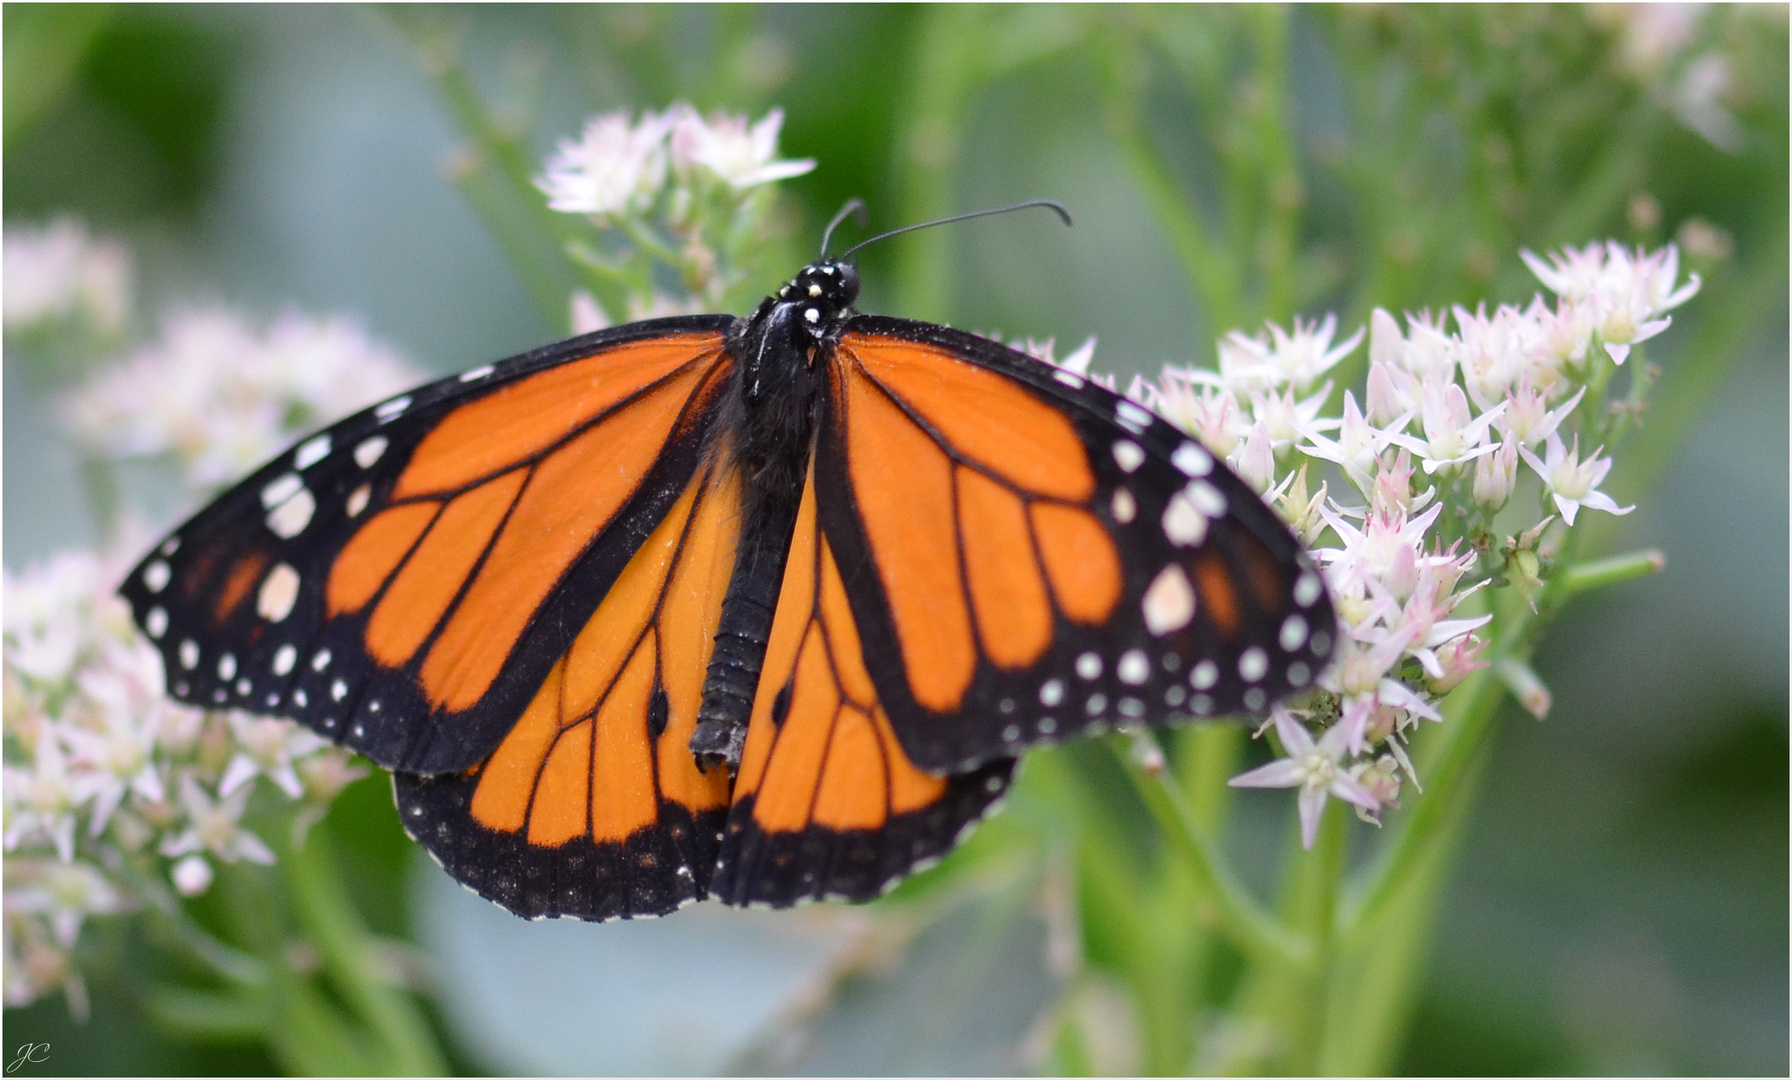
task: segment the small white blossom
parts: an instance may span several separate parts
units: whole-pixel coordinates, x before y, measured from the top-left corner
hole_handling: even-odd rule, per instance
[[[196,852],[205,852],[225,862],[242,860],[271,865],[276,857],[263,841],[241,826],[240,822],[253,789],[249,786],[238,787],[232,794],[215,801],[205,791],[198,781],[190,775],[182,778],[180,790],[180,803],[188,822],[187,827],[164,842],[160,849],[162,854],[173,857]]]
[[[814,159],[778,160],[778,141],[784,115],[781,109],[773,109],[759,121],[750,125],[745,116],[715,114],[706,120],[694,109],[686,107],[678,117],[670,135],[670,149],[674,167],[685,171],[698,166],[708,170],[738,190],[803,175],[813,170],[816,164]]]
[[[219,784],[220,795],[228,796],[259,775],[266,776],[291,798],[299,798],[304,791],[293,763],[330,745],[326,740],[288,720],[255,716],[233,711],[226,716],[238,749],[229,763]]]
[[[96,329],[109,334],[121,330],[131,308],[131,254],[121,243],[94,238],[80,221],[62,216],[43,228],[9,225],[4,232],[3,253],[5,288],[0,297],[0,320],[9,333],[52,320],[64,320],[80,312]]]
[[[1508,435],[1498,449],[1476,460],[1472,491],[1477,504],[1495,512],[1507,503],[1516,484],[1519,442],[1515,435]]]
[[[1326,798],[1334,797],[1372,812],[1380,809],[1382,803],[1344,767],[1345,741],[1343,734],[1335,725],[1315,743],[1304,726],[1281,705],[1272,707],[1272,720],[1287,756],[1230,779],[1229,786],[1240,788],[1299,788],[1298,804],[1303,846],[1313,847]]]
[[[100,869],[83,861],[63,862],[48,860],[15,859],[8,862],[4,903],[7,911],[31,914],[47,918],[56,941],[66,949],[75,945],[82,924],[88,916],[119,913],[129,906],[126,897]]]
[[[608,217],[641,212],[651,205],[665,183],[668,161],[666,137],[679,117],[677,109],[663,113],[645,112],[638,123],[632,123],[627,109],[589,119],[579,140],[561,140],[535,185],[548,197],[549,208],[557,211]]]
[[[1355,349],[1364,337],[1364,327],[1336,348],[1330,345],[1338,323],[1335,316],[1329,314],[1322,320],[1310,324],[1296,317],[1292,333],[1273,323],[1266,323],[1269,339],[1234,331],[1222,338],[1218,345],[1220,374],[1228,388],[1241,395],[1290,386],[1302,393],[1306,393],[1322,375]]]
[[[199,854],[190,854],[179,860],[170,871],[170,879],[181,896],[192,897],[202,894],[208,889],[214,878],[214,871],[209,861]]]
[[[1629,514],[1635,507],[1621,507],[1607,495],[1595,489],[1612,467],[1611,459],[1597,456],[1604,447],[1596,449],[1585,462],[1579,460],[1578,434],[1571,450],[1564,446],[1558,434],[1552,433],[1546,443],[1546,457],[1541,461],[1527,449],[1520,447],[1520,454],[1545,483],[1565,522],[1570,526],[1574,524],[1578,510],[1583,506],[1618,515]]]

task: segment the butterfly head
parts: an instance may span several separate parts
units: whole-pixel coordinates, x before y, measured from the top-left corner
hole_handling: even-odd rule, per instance
[[[849,262],[828,258],[804,267],[793,280],[780,288],[777,297],[779,303],[793,305],[797,310],[797,320],[816,338],[827,336],[850,311],[859,291],[860,281],[855,265]]]

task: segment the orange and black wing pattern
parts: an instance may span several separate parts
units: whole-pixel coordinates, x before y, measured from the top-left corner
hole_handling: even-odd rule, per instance
[[[967,333],[900,319],[862,315],[850,321],[835,350],[815,461],[819,526],[839,566],[876,697],[908,756],[924,770],[961,771],[1014,754],[1026,746],[1107,728],[1262,709],[1272,700],[1312,683],[1332,649],[1336,622],[1317,571],[1289,531],[1252,491],[1200,445],[1141,406],[1080,377]]]
[[[780,907],[818,899],[867,900],[885,892],[905,876],[943,856],[1005,793],[1015,762],[1004,757],[955,775],[934,775],[917,768],[896,735],[866,663],[868,659],[843,580],[843,568],[817,521],[816,483],[812,474],[803,494],[711,892],[724,903]]]
[[[602,599],[700,471],[731,364],[723,345],[729,318],[704,316],[639,323],[579,338],[426,386],[378,405],[294,446],[179,529],[138,566],[121,590],[164,658],[169,690],[184,702],[288,716],[392,769],[428,773],[461,771],[485,760],[532,704]]]
[[[706,463],[646,541],[552,667],[520,718],[489,759],[467,772],[435,777],[394,774],[395,792],[404,826],[458,881],[520,916],[602,920],[664,914],[706,895],[729,805],[730,779],[725,769],[701,772],[689,748],[721,608],[739,537],[739,484],[725,469]]]

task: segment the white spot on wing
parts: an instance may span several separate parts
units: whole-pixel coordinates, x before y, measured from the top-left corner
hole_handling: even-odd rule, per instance
[[[1143,595],[1141,607],[1147,629],[1153,634],[1159,636],[1181,629],[1189,624],[1195,616],[1196,597],[1191,583],[1180,565],[1172,563],[1159,572]]]
[[[1293,597],[1298,605],[1304,607],[1310,607],[1318,600],[1321,593],[1320,583],[1316,575],[1310,570],[1304,572],[1297,578],[1293,590]]]
[[[356,462],[363,469],[371,468],[382,456],[388,445],[388,440],[383,436],[377,435],[363,441],[357,445],[353,453]]]
[[[410,405],[413,399],[408,395],[403,395],[378,405],[375,410],[375,416],[382,422],[388,421],[403,413]]]
[[[1209,475],[1213,466],[1213,460],[1210,454],[1202,447],[1193,442],[1183,442],[1172,455],[1172,462],[1186,475],[1193,477]]]
[[[491,364],[467,371],[459,376],[459,382],[468,383],[483,379],[491,375],[495,369]]]
[[[1098,678],[1102,671],[1102,661],[1100,655],[1091,651],[1082,653],[1076,660],[1075,667],[1077,674],[1085,680],[1092,680]]]
[[[1053,376],[1057,381],[1074,389],[1079,389],[1083,387],[1085,381],[1081,376],[1069,371],[1060,369],[1053,372]]]
[[[195,641],[188,639],[181,642],[178,649],[180,665],[185,669],[192,670],[196,668],[200,659],[200,649]]]
[[[1263,678],[1268,669],[1268,659],[1264,649],[1252,645],[1241,654],[1238,664],[1239,675],[1248,682],[1256,682]]]
[[[285,539],[290,539],[300,534],[309,523],[316,509],[316,500],[309,489],[301,487],[297,492],[274,508],[267,516],[268,527],[275,533]]]
[[[233,654],[225,653],[219,660],[217,671],[220,678],[226,680],[233,678],[237,670],[237,661]]]
[[[1117,674],[1122,681],[1135,685],[1143,684],[1149,678],[1150,672],[1149,660],[1143,650],[1135,648],[1129,650],[1122,655],[1117,666]]]
[[[162,607],[157,607],[150,610],[145,617],[145,630],[152,639],[160,639],[167,630],[169,619],[167,612]]]
[[[288,563],[280,563],[270,570],[262,583],[257,596],[257,612],[263,618],[271,622],[280,622],[289,615],[295,604],[301,582],[298,572]]]
[[[1116,488],[1111,500],[1111,508],[1114,519],[1123,524],[1132,522],[1137,514],[1137,503],[1130,491],[1125,488]]]
[[[1149,427],[1153,418],[1152,414],[1142,407],[1130,401],[1122,400],[1116,406],[1116,418],[1126,427],[1141,432]]]
[[[1291,614],[1284,622],[1279,632],[1278,643],[1285,652],[1292,652],[1297,649],[1305,642],[1308,631],[1308,625],[1303,617],[1297,614]]]
[[[1064,683],[1060,680],[1055,678],[1047,681],[1041,686],[1039,696],[1040,702],[1047,707],[1054,707],[1062,702],[1064,694]]]
[[[322,672],[329,665],[331,658],[331,652],[327,647],[319,650],[314,655],[310,663],[311,669],[317,672]]]
[[[262,490],[260,497],[264,508],[271,509],[283,503],[305,487],[298,474],[289,472],[268,483]]]
[[[1227,503],[1224,495],[1210,483],[1204,480],[1195,480],[1188,485],[1185,490],[1195,507],[1210,518],[1218,518],[1226,513]]]
[[[1162,524],[1166,537],[1176,544],[1185,547],[1197,546],[1204,541],[1208,525],[1208,517],[1201,512],[1184,492],[1178,491],[1169,500],[1162,518]]]
[[[339,679],[332,682],[330,689],[332,699],[339,702],[345,698],[348,692],[347,684],[342,680]]]
[[[283,676],[291,672],[296,663],[297,649],[289,643],[281,646],[276,652],[271,665],[274,675]]]
[[[171,569],[168,563],[158,559],[145,567],[142,576],[142,580],[146,588],[152,593],[160,593],[167,585],[171,578]]]
[[[345,502],[345,511],[349,517],[357,517],[366,507],[371,497],[371,487],[367,484],[362,484],[351,493]]]
[[[1205,690],[1211,688],[1217,681],[1219,673],[1217,664],[1213,660],[1205,659],[1196,664],[1191,673],[1189,682],[1196,690]]]
[[[1115,461],[1124,472],[1132,473],[1145,461],[1145,452],[1138,444],[1130,440],[1122,440],[1115,441],[1112,450]]]
[[[295,454],[294,467],[298,470],[303,470],[327,457],[331,448],[331,440],[329,434],[321,434],[300,445]]]

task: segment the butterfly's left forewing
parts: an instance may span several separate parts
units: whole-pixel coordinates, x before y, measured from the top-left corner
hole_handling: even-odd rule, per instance
[[[815,463],[819,521],[841,567],[872,679],[902,745],[921,768],[961,771],[1032,745],[1104,728],[1267,708],[1271,701],[1310,684],[1331,652],[1336,623],[1318,573],[1287,528],[1248,487],[1197,443],[1142,407],[1067,370],[1056,369],[982,338],[930,324],[865,315],[854,319],[836,349]]]
[[[508,731],[580,626],[700,466],[730,363],[721,344],[728,319],[700,317],[635,324],[580,338],[418,389],[363,412],[295,446],[177,530],[133,572],[120,590],[163,655],[170,692],[190,703],[289,716],[390,768],[432,773],[464,769],[482,760]]]

